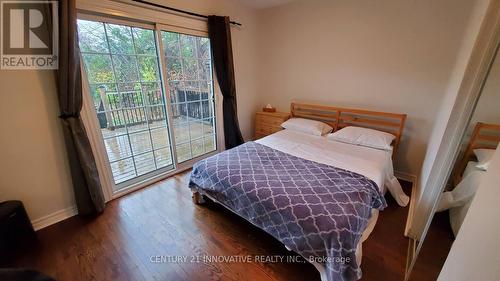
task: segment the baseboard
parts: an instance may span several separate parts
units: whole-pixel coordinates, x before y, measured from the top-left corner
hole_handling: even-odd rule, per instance
[[[411,238],[409,238],[409,241],[407,251],[407,256],[405,270],[405,277],[404,279],[405,281],[409,279],[410,270],[412,265],[413,259],[414,261],[417,245],[417,241]]]
[[[397,178],[402,180],[407,181],[412,183],[412,187],[411,191],[409,207],[407,219],[405,227],[404,235],[405,237],[409,237],[409,230],[411,226],[413,218],[413,215],[417,197],[419,193],[418,190],[418,179],[415,175],[403,172],[395,171],[394,173]]]
[[[76,207],[77,206],[73,206],[68,208],[57,211],[53,213],[37,219],[32,221],[33,226],[36,231],[44,228],[59,222],[76,215],[78,213]],[[415,193],[414,190],[418,178],[414,175],[407,173],[395,171],[395,176],[399,179],[411,182],[412,184],[412,194],[410,203],[410,207],[407,224],[408,227],[408,221],[410,221],[412,210],[414,204],[413,199]],[[406,229],[405,234],[406,236]]]
[[[76,206],[73,206],[68,208],[60,210],[40,218],[36,219],[32,221],[32,224],[35,230],[36,231],[37,231],[44,228],[59,222],[76,215],[78,213],[77,210]]]
[[[409,207],[407,219],[405,227],[404,236],[409,238],[409,234],[410,228],[412,224],[415,206],[419,192],[418,179],[415,175],[413,175],[406,173],[399,172],[395,172],[396,177],[406,181],[412,182],[412,187],[411,191]]]
[[[412,183],[412,189],[416,186],[417,180],[417,176],[409,173],[397,171],[394,171],[394,173],[395,177],[402,180],[407,181]]]

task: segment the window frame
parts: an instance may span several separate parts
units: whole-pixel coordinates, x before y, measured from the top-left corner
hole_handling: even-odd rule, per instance
[[[205,153],[179,163],[177,155],[175,157],[177,165],[182,165],[188,161],[187,167],[189,168],[200,159],[208,157],[205,155],[212,155],[216,152],[221,151],[219,146],[223,143],[224,139],[219,137],[219,133],[223,132],[223,128],[219,128],[219,125],[222,121],[222,110],[217,110],[222,108],[222,103],[217,103],[222,101],[222,94],[217,95],[216,88],[216,84],[218,85],[212,64],[212,88],[214,95],[213,99],[214,101],[214,113],[213,117],[210,116],[206,118],[202,116],[201,120],[213,119],[216,139],[216,150],[213,152]],[[158,24],[156,35],[158,36],[159,44],[158,48],[160,52],[160,60],[162,60],[160,72],[167,73],[167,64],[166,66],[167,59],[163,50],[163,42],[161,36],[161,31],[174,32],[179,34],[190,35],[201,37],[208,37],[208,32],[186,33],[179,29],[171,26]],[[168,77],[165,75],[161,75],[161,77],[165,77],[166,83],[162,83],[166,92],[165,96],[167,100],[168,112],[170,119],[172,119],[172,105],[169,87]],[[206,99],[200,99],[201,100],[189,102],[187,101],[173,104],[186,104],[186,106],[190,103],[195,103],[199,102],[201,107],[202,102],[207,101],[211,102],[212,98]],[[187,142],[183,142],[180,144],[189,144],[191,148],[192,140],[191,136]],[[176,150],[176,142],[174,138],[171,142],[174,146],[173,150]],[[175,138],[175,134],[173,129],[174,125],[168,127],[173,131],[171,135]],[[201,138],[196,138],[195,142]],[[201,139],[204,139],[203,134]]]
[[[175,163],[172,157],[172,163],[166,166],[154,170],[117,183],[112,173],[111,172],[112,184],[112,193],[118,193],[122,190],[128,189],[130,186],[150,178],[170,171],[175,169]],[[116,162],[129,159],[136,159],[136,158],[149,153],[153,153],[153,157],[156,159],[154,146],[152,146],[150,151],[144,152],[134,153],[133,147],[130,141],[130,136],[141,133],[148,132],[151,134],[149,124],[148,125],[148,129],[141,131],[133,131],[129,132],[126,128],[127,133],[119,136],[126,136],[128,139],[130,147],[130,156],[116,160],[111,160],[107,154],[106,150],[104,150],[107,160],[107,164],[111,165]],[[114,21],[111,19],[82,15],[78,19],[92,21],[107,24],[118,24],[122,26],[143,28],[152,31],[154,35],[155,30],[150,26],[142,25],[138,26],[122,21]],[[109,54],[112,64],[114,63],[113,56],[118,56],[110,50]],[[92,99],[90,92],[84,92],[85,98]],[[142,85],[147,82],[142,81],[140,79],[129,83],[139,83]],[[115,76],[116,81],[111,84],[128,84],[128,82],[119,82]],[[155,83],[162,84],[162,78],[159,72],[159,81],[150,82]],[[160,64],[158,55],[157,53],[154,57],[158,59],[158,68],[160,68]],[[87,80],[82,82],[87,84],[89,89],[91,84],[88,80]],[[135,160],[131,160],[134,161],[134,169],[137,174],[137,170]],[[116,72],[115,67],[112,67],[114,75],[116,76]],[[170,122],[167,117],[167,122],[164,126],[168,128],[168,122]],[[134,53],[129,55],[137,57],[138,55]],[[82,56],[86,54],[85,52],[80,52]],[[172,156],[172,151],[169,146],[168,147]],[[103,136],[102,136],[103,140],[107,139]],[[83,67],[81,71],[85,71]],[[107,41],[110,38],[106,38]],[[80,63],[83,65],[83,61]],[[155,167],[156,165],[156,160],[155,161]],[[162,126],[157,128],[162,128]]]
[[[77,1],[78,19],[95,21],[149,29],[153,30],[156,42],[161,88],[164,94],[164,100],[167,113],[167,127],[170,140],[170,148],[173,164],[157,170],[137,177],[133,180],[118,184],[115,184],[103,138],[101,134],[96,111],[90,93],[90,87],[83,64],[82,57],[80,52],[81,63],[83,100],[83,106],[81,114],[84,124],[87,129],[92,148],[94,153],[106,202],[141,188],[191,168],[193,164],[202,159],[216,154],[224,150],[224,138],[222,112],[222,97],[212,63],[212,73],[214,101],[214,114],[216,145],[216,150],[196,157],[192,159],[179,163],[177,158],[175,136],[173,130],[171,100],[166,73],[165,55],[163,51],[163,44],[161,36],[161,31],[173,32],[190,35],[208,37],[208,28],[206,22],[182,17],[150,9],[138,7],[130,7],[135,5],[106,1],[85,0],[87,1]],[[152,20],[162,19],[161,22]],[[115,192],[117,187],[122,189]]]

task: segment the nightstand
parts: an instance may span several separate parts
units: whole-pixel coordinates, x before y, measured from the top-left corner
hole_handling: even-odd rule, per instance
[[[289,119],[290,115],[289,113],[279,112],[256,112],[255,121],[255,139],[258,139],[284,129],[280,125],[285,121]]]

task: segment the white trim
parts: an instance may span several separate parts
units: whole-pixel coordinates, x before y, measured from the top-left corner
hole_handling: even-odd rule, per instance
[[[90,0],[81,0],[77,2],[78,18],[97,21],[147,28],[155,31],[155,40],[159,43],[157,47],[162,88],[166,104],[169,136],[171,143],[170,149],[174,167],[170,170],[164,171],[158,170],[155,175],[147,174],[151,177],[146,179],[136,178],[137,180],[121,190],[116,190],[121,184],[115,185],[105,145],[100,131],[96,113],[93,107],[88,83],[82,60],[82,76],[84,100],[84,106],[81,114],[85,125],[88,129],[89,138],[93,149],[101,180],[104,195],[107,202],[144,187],[192,167],[195,162],[203,158],[224,150],[224,139],[222,109],[222,97],[216,77],[212,71],[212,78],[214,95],[216,142],[216,151],[201,156],[182,163],[178,163],[175,147],[175,137],[171,123],[172,119],[170,101],[170,91],[168,91],[168,79],[164,76],[166,72],[165,58],[164,56],[160,31],[163,30],[198,36],[208,36],[208,25],[192,19],[140,7],[133,7],[127,3],[105,0],[100,1]]]
[[[483,86],[491,67],[500,42],[500,1],[491,1],[488,7],[486,14],[483,18],[479,32],[463,78],[445,131],[438,152],[422,195],[430,204],[423,204],[424,200],[420,199],[414,213],[417,214],[409,228],[409,235],[418,242],[413,259],[405,275],[405,281],[409,280],[411,272],[416,262],[439,201],[440,197],[451,172],[452,165],[457,158],[461,142],[468,126]]]
[[[128,188],[111,195],[107,201],[110,201],[128,194],[136,191],[145,187],[153,185],[153,184],[180,173],[184,172],[187,170],[191,169],[194,164],[195,163],[200,160],[201,157],[206,157],[214,155],[220,152],[215,150],[214,152],[207,154],[201,156],[179,164],[177,168],[166,173],[155,176],[147,180],[133,184]],[[53,213],[40,218],[36,219],[31,222],[35,230],[36,231],[67,219],[74,216],[78,214],[77,206],[72,206],[65,209],[59,210]]]
[[[222,94],[217,77],[215,73],[215,66],[212,70],[212,75],[213,87],[215,103],[214,105],[216,129],[216,148],[218,152],[222,152],[226,149],[225,144],[225,138],[223,121],[223,98]]]
[[[216,149],[214,152],[208,153],[178,164],[176,168],[169,171],[149,178],[132,184],[128,187],[123,189],[116,192],[112,195],[112,199],[118,198],[130,193],[146,187],[151,185],[157,182],[161,181],[192,168],[195,163],[204,158],[212,156],[220,152]]]
[[[77,16],[78,18],[79,19],[91,21],[102,22],[112,24],[128,26],[137,27],[145,29],[154,29],[154,25],[149,23],[145,23],[140,21],[126,20],[122,18],[113,17],[112,15],[92,14],[84,12],[78,12]]]
[[[149,8],[145,8],[128,1],[88,0],[77,0],[78,17],[84,19],[102,21],[125,25],[131,25],[155,30],[156,38],[159,44],[158,49],[160,60],[159,65],[162,78],[162,89],[165,94],[169,124],[171,120],[169,91],[165,88],[169,84],[164,76],[165,70],[164,57],[161,38],[159,31],[164,30],[199,36],[208,36],[208,27],[206,21],[168,13]],[[92,105],[91,95],[82,61],[82,73],[84,104],[81,114],[83,122],[88,129],[87,131],[95,157],[97,166],[100,176],[101,184],[106,202],[110,201],[150,185],[191,168],[193,164],[202,158],[213,155],[225,149],[224,138],[222,108],[222,96],[216,76],[212,68],[212,77],[215,105],[216,151],[201,156],[179,164],[176,159],[175,140],[172,127],[168,125],[171,144],[170,150],[173,156],[174,166],[172,170],[161,172],[147,179],[140,180],[121,190],[115,192],[115,185],[104,142],[101,135],[95,109]]]
[[[166,112],[167,127],[170,147],[171,158],[174,166],[175,171],[178,167],[178,159],[176,147],[176,142],[173,125],[173,115],[172,111],[171,102],[170,87],[167,75],[167,60],[164,51],[164,47],[160,27],[157,23],[154,28],[155,32],[154,33],[157,44],[157,55],[159,59],[159,65],[158,65],[164,101]]]
[[[110,16],[118,18],[122,18],[128,20],[132,19],[136,21],[153,24],[157,23],[167,25],[186,30],[184,33],[190,32],[187,30],[206,32],[208,29],[208,25],[206,19],[195,18],[187,16],[183,16],[148,6],[133,2],[129,0],[117,0],[113,1],[107,0],[77,0],[76,6],[79,12]]]
[[[394,174],[397,178],[402,180],[407,181],[412,183],[410,198],[409,208],[406,222],[404,234],[405,237],[409,237],[409,229],[413,220],[414,209],[415,207],[417,195],[419,194],[418,178],[416,175],[404,172],[396,171],[395,170]]]
[[[67,208],[66,208],[52,213],[43,217],[36,219],[32,221],[31,222],[35,230],[36,231],[37,231],[44,228],[64,220],[74,216],[78,214],[76,206],[72,206]]]
[[[394,171],[394,176],[399,179],[413,183],[412,184],[412,188],[415,188],[416,186],[417,180],[417,176],[413,174],[405,172],[398,171]]]
[[[164,174],[157,175],[149,178],[145,180],[134,183],[127,187],[114,193],[112,196],[112,200],[116,199],[123,196],[149,186],[173,176],[191,168],[192,166],[190,167],[185,167],[184,169],[178,168],[170,171]]]
[[[157,24],[155,28],[159,31],[164,31],[175,32],[175,33],[191,35],[203,37],[208,37],[208,30],[201,30],[189,29],[172,25],[161,24]],[[163,50],[163,49],[164,48],[160,49]]]
[[[406,277],[409,273],[412,259],[413,260],[417,245],[417,241],[415,239],[411,238],[409,238],[407,250],[407,257],[405,265],[405,275]]]
[[[439,194],[440,195],[451,172],[452,165],[457,157],[462,139],[468,125],[477,101],[481,92],[482,87],[494,58],[495,53],[500,41],[500,4],[492,4],[483,20],[479,34],[476,38],[476,42],[468,63],[460,88],[438,151],[435,162],[434,162],[421,198],[415,211],[419,213],[411,227],[411,233],[412,237],[420,241],[430,224],[428,220],[429,215],[433,213],[438,201]],[[425,205],[423,203],[434,201]]]
[[[112,200],[113,196],[114,181],[111,168],[109,164],[109,159],[106,151],[105,144],[100,131],[100,127],[97,118],[97,113],[94,108],[87,77],[86,72],[83,66],[83,61],[80,53],[80,64],[82,80],[82,96],[83,105],[80,114],[89,139],[96,163],[97,168],[101,185],[105,200],[105,202]]]

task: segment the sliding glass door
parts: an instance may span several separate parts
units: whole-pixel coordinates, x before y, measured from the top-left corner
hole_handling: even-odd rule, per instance
[[[164,31],[158,36],[153,28],[140,27],[126,24],[116,24],[98,20],[80,20],[78,22],[78,30],[80,49],[91,97],[114,184],[113,192],[119,192],[133,184],[164,173],[175,170],[178,164],[216,150],[215,107],[209,42],[207,38]]]
[[[183,162],[199,156],[216,150],[215,122],[214,105],[215,105],[212,81],[212,67],[210,53],[210,46],[208,38],[170,32],[162,31],[161,35],[166,68],[172,115],[172,121],[176,145],[175,147],[179,162]]]

